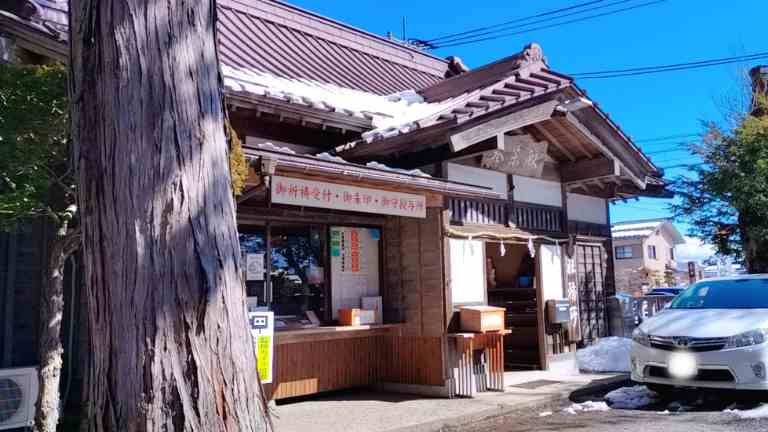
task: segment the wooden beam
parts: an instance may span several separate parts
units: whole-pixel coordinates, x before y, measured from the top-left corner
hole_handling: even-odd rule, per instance
[[[492,93],[498,95],[515,98],[519,98],[521,95],[521,93],[517,91],[508,90],[503,88],[493,89]]]
[[[585,146],[581,144],[581,142],[568,131],[567,131],[565,127],[560,124],[557,120],[553,119],[552,123],[554,127],[560,131],[560,132],[566,136],[571,136],[571,140],[568,142],[572,142],[575,147],[586,157],[590,159],[594,158],[594,155],[587,150]]]
[[[537,92],[537,88],[514,83],[507,83],[503,86],[508,89],[532,94]]]
[[[487,110],[490,106],[490,104],[486,102],[476,101],[471,101],[466,103],[466,106],[472,108],[485,109]]]
[[[482,101],[490,102],[495,103],[502,103],[500,104],[506,103],[509,99],[505,97],[501,96],[489,95],[483,95],[478,98]]]
[[[474,144],[503,133],[540,122],[551,118],[554,108],[560,103],[554,99],[535,106],[519,110],[507,115],[491,120],[479,125],[453,134],[450,138],[451,149],[454,153],[460,151]]]
[[[574,162],[576,159],[572,153],[563,146],[555,137],[539,124],[534,124],[533,127],[544,136],[544,138],[557,148],[560,151],[569,159]]]
[[[630,170],[609,150],[601,140],[597,137],[571,113],[567,113],[564,118],[600,150],[604,155],[617,161],[621,168],[623,173],[626,173],[635,184],[641,189],[645,189],[646,185],[645,181],[641,179]]]
[[[581,161],[563,164],[561,165],[560,170],[561,178],[563,183],[571,183],[596,178],[610,176],[620,176],[620,168],[616,161],[606,158],[597,158],[595,159],[581,160]]]

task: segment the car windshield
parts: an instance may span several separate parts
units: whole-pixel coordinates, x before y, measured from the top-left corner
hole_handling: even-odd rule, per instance
[[[732,280],[704,281],[696,283],[681,293],[670,305],[669,309],[755,309],[768,308],[768,279],[736,279]]]

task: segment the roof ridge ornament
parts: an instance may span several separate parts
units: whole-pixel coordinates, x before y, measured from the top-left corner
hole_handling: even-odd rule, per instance
[[[517,63],[518,63],[518,67],[523,67],[538,63],[542,63],[547,66],[547,61],[542,49],[540,45],[534,42],[527,45],[524,48]]]

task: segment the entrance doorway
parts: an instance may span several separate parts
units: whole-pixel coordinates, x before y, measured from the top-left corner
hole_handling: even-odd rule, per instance
[[[541,357],[540,322],[536,275],[536,260],[530,256],[527,245],[491,242],[485,242],[488,304],[506,309],[506,327],[512,329],[511,334],[505,336],[504,344],[505,354],[505,366],[507,370],[542,369]]]

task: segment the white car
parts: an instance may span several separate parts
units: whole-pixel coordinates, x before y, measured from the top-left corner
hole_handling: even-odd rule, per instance
[[[768,390],[768,275],[751,275],[727,278],[707,279],[692,285],[672,301],[668,308],[643,322],[634,332],[631,356],[631,377],[633,381],[646,384],[652,391],[665,392],[677,386],[738,389],[745,390]]]

